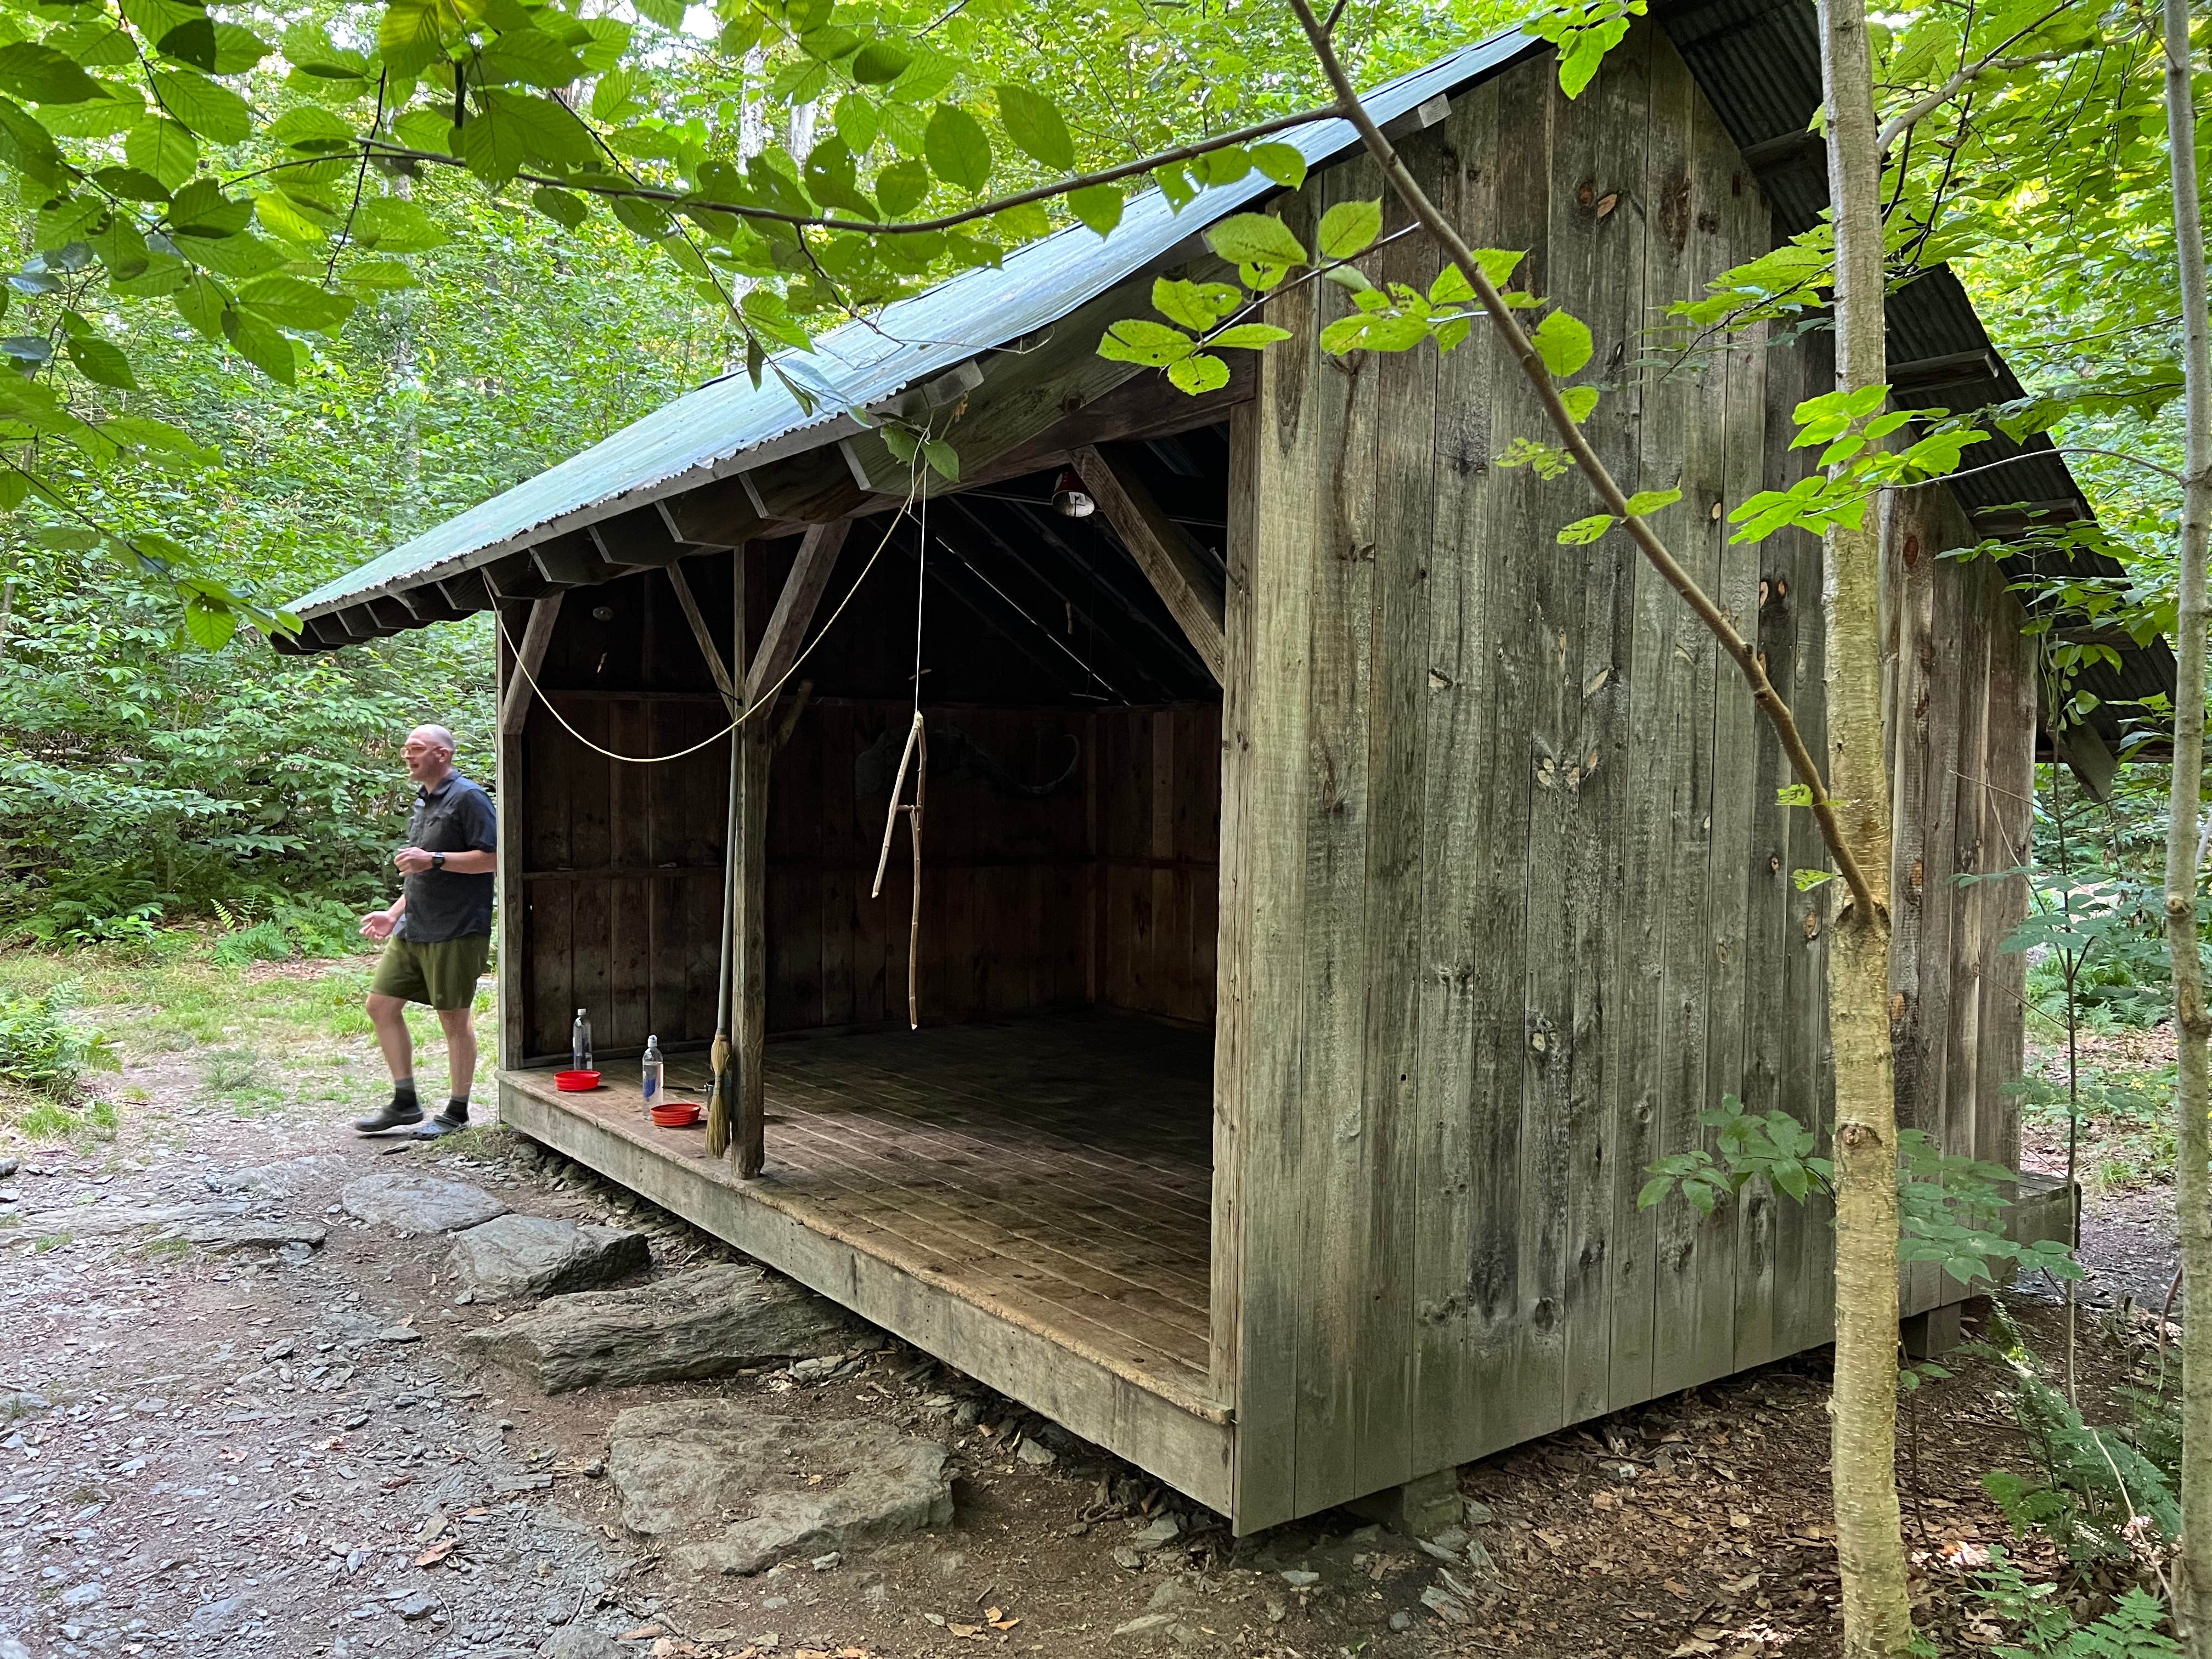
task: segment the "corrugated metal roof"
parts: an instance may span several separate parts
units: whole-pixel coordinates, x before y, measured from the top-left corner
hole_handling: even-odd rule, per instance
[[[855,429],[843,410],[877,403],[1051,323],[1168,255],[1188,237],[1276,187],[1256,172],[1234,184],[1207,188],[1177,214],[1157,189],[1131,197],[1120,225],[1106,238],[1077,224],[1009,252],[1000,268],[969,270],[820,337],[811,352],[780,355],[780,366],[822,399],[811,416],[771,376],[757,390],[743,374],[713,382],[636,421],[596,445],[305,595],[289,608],[304,616],[318,615],[398,586],[449,577],[553,536]],[[1390,81],[1366,96],[1367,109],[1382,122],[1542,46],[1515,28]],[[1279,134],[1316,167],[1359,142],[1350,124],[1332,117]]]

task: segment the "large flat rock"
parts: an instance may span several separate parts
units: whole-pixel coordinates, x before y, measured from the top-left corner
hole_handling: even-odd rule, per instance
[[[627,1410],[617,1419],[610,1435],[608,1469],[623,1498],[623,1523],[635,1534],[668,1540],[678,1559],[700,1571],[751,1575],[792,1557],[842,1551],[951,1522],[952,1508],[946,1448],[870,1419],[805,1419],[779,1415],[741,1400],[663,1402]]]
[[[746,1264],[699,1267],[633,1288],[559,1296],[524,1314],[463,1337],[464,1346],[526,1378],[549,1395],[597,1385],[617,1386],[708,1377],[782,1359],[845,1352],[868,1341],[875,1333],[836,1306],[787,1280]]]
[[[507,1212],[507,1206],[488,1192],[469,1184],[428,1174],[398,1172],[364,1176],[345,1185],[340,1196],[345,1212],[359,1219],[389,1225],[404,1233],[422,1234],[456,1231],[476,1226]]]
[[[264,1164],[208,1171],[203,1180],[211,1192],[228,1194],[239,1194],[272,1198],[290,1197],[307,1186],[340,1176],[348,1167],[348,1159],[336,1152],[304,1155]]]
[[[582,1225],[560,1218],[507,1213],[456,1234],[447,1270],[482,1302],[594,1289],[651,1267],[650,1243],[644,1234],[606,1226]]]

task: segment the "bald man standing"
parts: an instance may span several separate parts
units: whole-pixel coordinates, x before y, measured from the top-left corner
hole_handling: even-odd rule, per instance
[[[410,732],[402,752],[417,792],[405,846],[392,860],[404,877],[401,896],[389,908],[363,917],[362,934],[386,942],[373,979],[366,1006],[394,1084],[392,1100],[378,1112],[355,1123],[363,1134],[410,1127],[419,1135],[437,1136],[467,1126],[469,1094],[477,1058],[471,1013],[477,985],[489,958],[496,856],[496,817],[486,792],[453,769],[454,738],[446,727],[426,724]],[[452,1094],[445,1108],[425,1123],[413,1076],[413,1045],[404,1012],[409,1001],[436,1009],[447,1041]]]

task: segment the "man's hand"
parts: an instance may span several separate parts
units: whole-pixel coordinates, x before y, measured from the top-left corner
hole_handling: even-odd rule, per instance
[[[389,938],[396,925],[396,919],[389,910],[369,913],[362,918],[359,931],[364,936],[375,940],[384,940]]]
[[[394,863],[402,872],[409,874],[422,872],[431,869],[432,855],[428,851],[412,847],[400,849],[394,856]]]

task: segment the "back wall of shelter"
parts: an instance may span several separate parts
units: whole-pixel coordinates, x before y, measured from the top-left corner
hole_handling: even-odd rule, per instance
[[[926,1024],[1090,1003],[1197,1023],[1212,1018],[1220,769],[1218,704],[1115,709],[1066,706],[947,591],[925,586],[924,683],[936,748],[927,801],[920,1000]],[[671,755],[715,733],[728,718],[665,574],[651,570],[574,594],[562,609],[538,679],[561,716],[534,709],[521,739],[522,932],[507,935],[524,961],[525,1055],[565,1054],[574,1008],[588,1007],[602,1052],[704,1042],[714,1031],[728,744],[661,765],[623,766],[595,753],[562,724],[621,754]],[[903,1017],[912,869],[904,826],[895,836],[880,898],[869,893],[884,836],[888,775],[908,721],[916,569],[910,545],[886,545],[876,568],[786,690],[779,725],[802,678],[812,689],[772,763],[767,833],[768,1021],[771,1032],[878,1024]],[[732,555],[706,552],[684,561],[684,575],[728,659]],[[748,614],[756,639],[791,558],[788,542],[750,550]],[[823,610],[846,594],[883,537],[881,521],[855,526]]]

